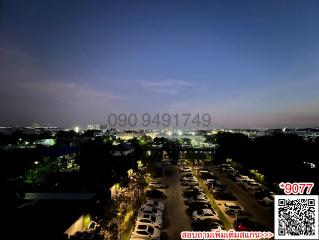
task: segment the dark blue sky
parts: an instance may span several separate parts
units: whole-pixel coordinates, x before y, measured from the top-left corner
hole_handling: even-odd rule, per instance
[[[128,112],[210,113],[214,119],[213,127],[252,127],[319,126],[319,1],[227,1],[203,0],[191,1],[80,1],[76,0],[52,1],[3,0],[0,13],[0,74],[1,84],[0,95],[1,125],[41,123],[71,127],[77,124],[85,124],[94,122],[105,123],[109,112]]]

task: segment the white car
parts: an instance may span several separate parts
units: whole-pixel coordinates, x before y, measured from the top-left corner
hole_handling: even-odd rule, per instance
[[[155,208],[163,212],[163,208],[162,210],[161,208],[157,206],[152,203],[148,202],[144,203],[141,207],[142,208],[148,207]],[[150,199],[149,201],[151,201]]]
[[[138,216],[136,220],[136,224],[149,224],[160,229],[162,228],[162,218],[158,216],[151,214],[145,214]]]
[[[197,186],[191,186],[186,188],[185,188],[184,192],[190,191],[194,191],[192,190],[196,191],[201,192],[202,194],[203,190],[201,187]]]
[[[158,228],[155,228],[150,225],[146,224],[137,224],[135,227],[135,228],[131,235],[131,240],[133,236],[134,238],[132,239],[139,237],[143,239],[158,240],[160,240],[160,236],[161,232]]]
[[[198,180],[196,179],[189,179],[184,181],[183,179],[183,185],[190,186],[197,186],[198,184]]]
[[[201,210],[194,211],[192,214],[192,216],[193,220],[197,220],[212,219],[219,219],[217,213],[211,209],[199,209]]]
[[[146,200],[145,203],[146,205],[150,204],[154,205],[154,206],[162,211],[164,211],[165,208],[164,201],[150,200]]]
[[[131,235],[130,240],[149,240],[152,238],[149,236],[132,236]]]
[[[204,174],[209,173],[211,173],[207,170],[199,170],[199,172],[198,170],[199,174],[201,174],[206,173]]]
[[[244,211],[244,208],[240,205],[236,203],[230,202],[225,202],[224,205],[225,211],[233,210],[234,211]]]
[[[255,182],[248,182],[247,183],[246,182],[244,186],[247,190],[251,191],[249,190],[256,190],[262,187],[263,186],[259,183]]]
[[[140,216],[144,214],[155,214],[153,215],[158,216],[162,217],[163,213],[163,212],[155,207],[148,206],[144,206],[140,208],[138,212],[139,217]]]
[[[195,197],[190,197],[188,201],[190,205],[191,204],[194,202],[209,202],[209,201],[204,193],[200,193],[202,194],[199,194]]]
[[[190,167],[183,166],[185,167],[180,168],[180,172],[191,172],[192,171]]]
[[[184,177],[183,176],[182,181],[197,181],[197,178],[194,176],[190,176],[192,177]]]
[[[236,177],[235,180],[237,182],[239,182],[243,180],[248,180],[249,178],[249,177],[244,175],[240,175]]]
[[[205,182],[206,185],[209,185],[214,183],[217,181],[214,179],[206,179]]]
[[[159,181],[151,181],[148,186],[151,188],[157,188],[155,189],[159,188],[159,189],[163,188],[167,188],[168,186]]]
[[[242,180],[238,182],[239,185],[244,187],[247,183],[256,182],[254,179],[244,179],[246,180]]]

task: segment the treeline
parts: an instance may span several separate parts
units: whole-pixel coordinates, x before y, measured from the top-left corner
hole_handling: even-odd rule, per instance
[[[243,166],[245,170],[252,169],[256,169],[265,175],[268,181],[276,182],[279,181],[308,181],[315,178],[317,174],[319,162],[319,140],[318,136],[315,140],[305,140],[299,135],[278,133],[271,135],[258,137],[254,139],[251,139],[245,135],[238,133],[217,133],[216,140],[219,145],[214,154],[214,160],[215,164],[222,163],[228,158],[230,158]],[[315,168],[311,168],[309,163],[315,164]]]

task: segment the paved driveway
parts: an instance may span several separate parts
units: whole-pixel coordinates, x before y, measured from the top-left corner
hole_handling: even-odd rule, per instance
[[[163,182],[169,185],[169,188],[165,190],[167,197],[165,204],[165,213],[163,230],[162,239],[166,239],[171,240],[181,239],[179,234],[183,231],[187,230],[191,230],[191,221],[189,217],[186,213],[186,209],[187,207],[184,202],[185,199],[183,198],[182,193],[183,188],[180,183],[179,178],[178,166],[176,167],[172,166],[167,169],[164,179],[162,178]]]

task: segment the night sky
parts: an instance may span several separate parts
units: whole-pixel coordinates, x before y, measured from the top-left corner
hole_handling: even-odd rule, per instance
[[[88,1],[71,0],[55,1],[2,0],[0,14],[0,96],[1,126],[14,125],[47,124],[68,127],[90,123],[104,123],[109,112],[138,113],[183,113],[210,113],[213,117],[213,127],[306,127],[319,126],[319,1],[254,1],[197,0],[165,1]]]

